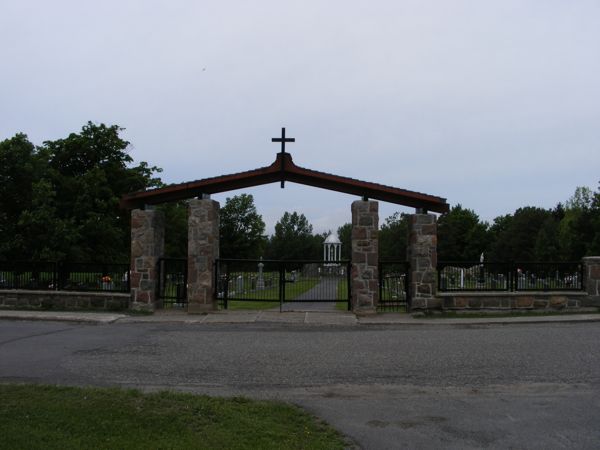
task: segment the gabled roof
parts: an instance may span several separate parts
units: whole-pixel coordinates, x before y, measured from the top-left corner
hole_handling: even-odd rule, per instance
[[[325,239],[324,244],[341,244],[341,242],[338,238],[336,234],[332,233],[330,233],[328,237]]]
[[[269,166],[249,171],[198,180],[185,183],[174,184],[161,188],[131,193],[124,196],[121,200],[121,207],[125,209],[141,208],[145,205],[149,205],[175,201],[198,197],[204,194],[213,194],[276,182],[292,182],[359,196],[364,198],[375,199],[411,207],[419,208],[440,213],[448,212],[449,208],[445,198],[438,197],[375,183],[368,182],[303,168],[295,165],[289,153],[278,153],[275,162]]]

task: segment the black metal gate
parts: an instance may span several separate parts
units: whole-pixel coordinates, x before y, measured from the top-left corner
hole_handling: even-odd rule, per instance
[[[159,280],[158,293],[158,297],[164,308],[184,308],[187,304],[187,259],[183,258],[160,258],[158,262]]]
[[[223,309],[240,306],[240,302],[246,302],[245,307],[260,309],[279,306],[280,310],[316,309],[321,310],[350,309],[351,288],[350,279],[351,265],[349,261],[334,261],[330,262],[316,261],[250,260],[230,259],[218,259],[215,263],[215,295]]]
[[[378,310],[383,312],[387,311],[404,312],[408,312],[410,308],[409,271],[409,263],[405,261],[390,260],[388,261],[380,261],[379,266],[379,301]]]

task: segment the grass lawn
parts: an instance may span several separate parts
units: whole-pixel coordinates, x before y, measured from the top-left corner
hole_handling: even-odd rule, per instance
[[[348,284],[346,279],[338,281],[337,292],[337,297],[338,301],[336,303],[336,309],[343,311],[348,311]]]
[[[344,449],[344,438],[326,424],[297,407],[278,402],[254,401],[242,398],[225,399],[166,392],[147,394],[132,390],[63,387],[28,385],[0,385],[0,449],[100,449],[107,448],[136,449]]]

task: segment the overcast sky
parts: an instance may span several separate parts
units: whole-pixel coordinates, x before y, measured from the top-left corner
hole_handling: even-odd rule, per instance
[[[177,183],[271,165],[280,146],[270,142],[284,126],[297,143],[288,145],[296,165],[444,197],[453,205],[460,203],[487,221],[525,205],[550,207],[569,198],[577,186],[599,187],[600,169],[600,0],[535,0],[296,1],[64,1],[1,0],[0,5],[0,140],[24,131],[35,144],[76,133],[88,120],[123,126],[134,159],[162,167],[164,182]],[[303,212],[320,233],[349,221],[352,196],[287,183],[284,191],[276,184],[249,189],[270,231],[285,211]],[[394,212],[412,210],[380,202],[380,221]],[[238,191],[213,196],[222,203]]]

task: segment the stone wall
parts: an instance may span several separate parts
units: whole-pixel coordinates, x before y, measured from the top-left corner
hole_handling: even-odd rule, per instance
[[[0,308],[11,309],[59,310],[88,310],[119,311],[129,309],[130,294],[121,293],[99,292],[79,292],[57,291],[15,290],[0,290]]]
[[[351,206],[352,214],[352,308],[355,313],[375,313],[379,301],[378,274],[378,262],[379,258],[378,241],[378,201],[354,201]]]
[[[165,222],[163,213],[156,210],[138,210],[131,210],[131,269],[130,276],[131,298],[131,308],[135,310],[146,310],[151,311],[161,306],[158,302],[157,294],[158,282],[158,259],[164,255],[164,232]]]
[[[588,306],[595,306],[589,302],[588,295],[584,292],[512,292],[476,292],[466,293],[441,293],[437,296],[441,301],[441,305],[444,310],[558,310],[575,309]]]
[[[411,299],[411,309],[424,309],[437,308],[441,306],[441,302],[436,296],[437,270],[437,233],[436,216],[432,214],[412,214],[409,219],[407,258],[410,265],[409,282],[409,287]]]
[[[217,303],[214,297],[214,262],[219,256],[219,203],[209,199],[196,199],[189,201],[188,218],[188,286],[187,290],[188,302],[188,313],[200,313],[217,309]]]

